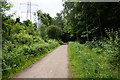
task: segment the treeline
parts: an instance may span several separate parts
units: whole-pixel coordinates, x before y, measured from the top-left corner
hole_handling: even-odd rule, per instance
[[[93,79],[100,78],[112,78],[119,79],[120,77],[120,69],[119,71],[120,65],[120,20],[120,2],[113,3],[113,2],[108,3],[102,2],[104,3],[98,3],[92,2],[88,3],[78,2],[65,2],[64,5],[64,9],[61,13],[57,14],[59,15],[55,18],[57,23],[59,21],[63,22],[55,25],[61,25],[63,32],[64,32],[62,38],[63,41],[78,41],[76,42],[69,42],[68,46],[70,62],[70,69],[73,77],[76,78],[95,78]]]
[[[92,2],[87,3],[81,2],[66,2],[62,5],[64,6],[64,10],[60,13],[57,14],[57,17],[55,17],[55,21],[54,23],[62,28],[63,32],[62,40],[65,41],[74,40],[72,41],[77,40],[83,43],[86,41],[90,41],[94,39],[95,40],[104,39],[102,38],[107,37],[105,30],[105,29],[109,29],[114,31],[118,31],[118,28],[120,28],[120,2],[107,2],[109,3],[102,2],[98,3]]]
[[[33,15],[37,15],[39,20],[41,19],[43,25],[47,27],[51,25],[53,25],[59,27],[60,34],[57,38],[65,42],[71,41],[75,41],[76,40],[82,43],[85,43],[86,41],[99,40],[105,38],[103,37],[108,37],[105,30],[118,31],[120,27],[120,14],[120,2],[110,2],[106,3],[104,2],[98,3],[92,2],[88,3],[78,2],[66,2],[63,4],[64,8],[60,13],[57,13],[55,18],[53,18],[48,14],[44,13],[43,14],[41,10],[39,10]]]

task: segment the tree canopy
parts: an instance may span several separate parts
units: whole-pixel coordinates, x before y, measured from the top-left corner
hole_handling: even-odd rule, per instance
[[[61,13],[63,16],[64,14],[64,16],[61,22],[63,21],[64,22],[63,25],[64,23],[64,28],[66,27],[68,31],[70,34],[70,38],[75,40],[80,40],[84,41],[88,40],[87,41],[95,39],[100,39],[106,36],[105,29],[106,28],[112,29],[117,31],[120,26],[120,18],[119,20],[120,16],[120,2],[108,3],[102,2],[98,3],[92,2],[88,3],[82,2],[65,2],[64,5],[64,9]]]

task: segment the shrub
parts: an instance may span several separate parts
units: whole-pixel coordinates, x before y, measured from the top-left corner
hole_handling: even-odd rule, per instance
[[[17,34],[12,35],[12,40],[17,40],[15,41],[21,44],[31,44],[33,40],[32,35],[21,33]]]
[[[115,65],[113,66],[117,66],[118,65],[119,67],[120,64],[117,63],[120,63],[120,59],[119,61],[120,57],[119,54],[120,56],[120,51],[119,53],[120,49],[119,51],[120,47],[120,42],[119,44],[120,40],[120,37],[119,39],[120,33],[120,28],[119,31],[115,31],[111,30],[113,31],[107,30],[106,31],[108,37],[106,38],[103,39],[105,40],[94,41],[90,42],[86,42],[85,45],[86,46],[92,49],[92,48],[96,48],[95,52],[96,51],[98,53],[105,53],[103,55],[110,57],[108,58],[110,63],[113,64]]]
[[[34,59],[34,58],[45,54],[46,53],[47,53],[58,46],[59,46],[59,43],[57,41],[53,40],[53,42],[51,39],[51,43],[47,43],[43,42],[45,43],[38,42],[28,45],[27,44],[21,45],[15,45],[13,44],[9,41],[5,42],[4,46],[3,47],[3,53],[2,57],[3,55],[2,59],[3,57],[2,62],[3,62],[2,65],[3,78],[6,78],[7,75],[7,77],[10,76],[12,74],[13,74],[17,73],[13,71],[20,70],[18,69],[25,66],[22,65],[26,65],[28,61],[30,61]]]
[[[25,28],[26,27],[22,26],[18,23],[16,25],[12,26],[11,33],[13,34],[17,34],[21,32],[19,31],[23,31]]]
[[[59,44],[61,44],[61,46],[64,42],[60,40],[58,40]]]
[[[47,34],[49,37],[50,38],[55,39],[59,39],[61,35],[62,31],[61,33],[61,28],[60,28],[57,26],[52,25],[48,27],[47,30]]]
[[[8,38],[3,36],[5,38],[2,41],[2,63],[3,61],[2,65],[3,79],[7,79],[23,69],[27,67],[31,64],[36,60],[47,53],[52,50],[58,46],[59,46],[59,44],[57,40],[55,40],[51,39],[45,42],[45,40],[44,40],[39,36],[39,32],[37,28],[35,31],[33,27],[30,23],[29,26],[24,26],[26,27],[19,25],[21,24],[17,24],[14,26],[10,25],[10,28],[12,29],[9,30],[11,33]],[[4,34],[8,31],[6,30],[7,31],[3,33],[3,35],[7,35],[8,37],[8,34]]]
[[[45,25],[41,25],[39,29],[40,31],[40,36],[45,40],[47,38],[47,34],[46,30],[47,26]]]

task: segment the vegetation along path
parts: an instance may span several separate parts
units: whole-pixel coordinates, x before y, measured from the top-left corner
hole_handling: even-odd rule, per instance
[[[35,63],[20,73],[14,76],[13,78],[67,78],[69,77],[68,62],[68,58],[67,45],[63,45],[59,47],[50,53],[46,56]]]

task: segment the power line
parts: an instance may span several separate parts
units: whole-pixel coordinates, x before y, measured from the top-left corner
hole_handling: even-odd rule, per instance
[[[38,7],[38,5],[36,4],[31,4],[31,0],[30,2],[24,3],[20,3],[20,5],[27,5],[27,17],[28,20],[30,16],[30,20],[32,21],[32,14],[31,16],[32,11],[31,6],[35,6]],[[38,19],[37,17],[37,28],[39,28],[42,23],[41,20],[40,16]],[[26,12],[22,12],[22,13],[26,13]]]
[[[24,13],[27,13],[27,18],[28,20],[30,16],[30,20],[32,20],[32,13],[31,15],[32,11],[31,6],[35,6],[38,7],[38,5],[36,4],[31,4],[31,1],[30,1],[26,3],[20,3],[20,7],[22,5],[27,5],[27,12]],[[22,13],[23,13],[23,12],[22,11]]]

